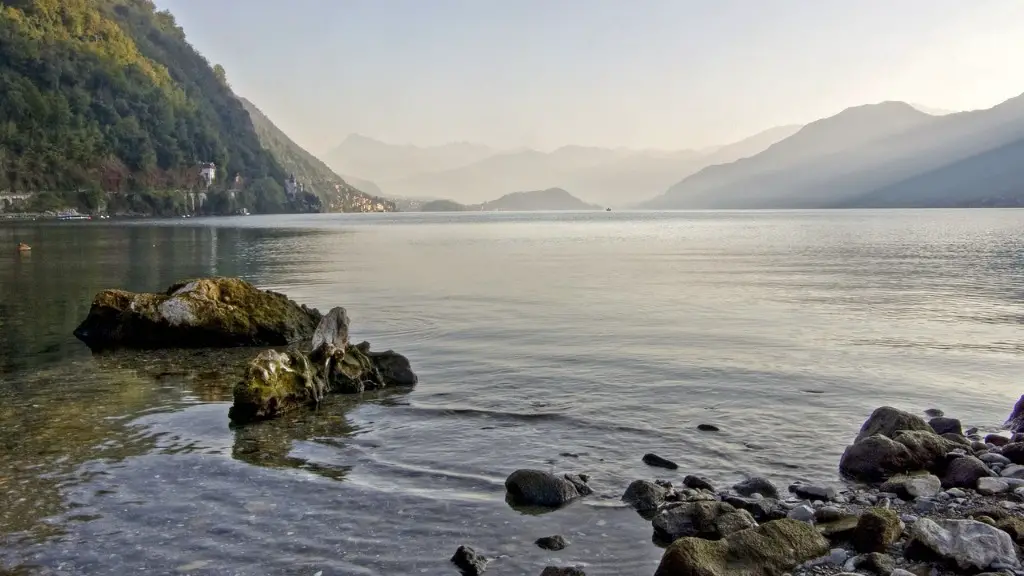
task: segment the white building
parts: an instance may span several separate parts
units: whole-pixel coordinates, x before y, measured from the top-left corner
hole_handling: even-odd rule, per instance
[[[202,163],[200,169],[200,175],[203,178],[208,188],[214,182],[216,175],[216,165],[213,163]]]

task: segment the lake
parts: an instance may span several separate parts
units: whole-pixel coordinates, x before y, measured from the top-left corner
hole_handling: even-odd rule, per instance
[[[311,575],[456,574],[448,558],[463,543],[493,558],[488,575],[539,574],[545,565],[584,565],[588,575],[650,575],[661,557],[649,523],[618,500],[631,480],[705,475],[723,487],[757,473],[785,486],[797,479],[836,484],[839,456],[872,408],[887,404],[918,413],[935,407],[984,430],[997,430],[1020,394],[1024,362],[1024,211],[1020,210],[504,214],[500,213],[262,216],[174,221],[4,224],[0,235],[0,568],[22,566],[43,574],[270,574]],[[356,398],[335,396],[316,410],[245,428],[228,427],[231,387],[252,351],[226,351],[213,362],[194,353],[94,356],[71,335],[98,290],[111,287],[155,292],[179,280],[202,275],[235,275],[323,310],[340,304],[348,309],[354,338],[406,354],[421,379],[416,389]],[[513,470],[524,467],[592,474],[596,495],[544,516],[519,513],[505,503],[503,481]],[[560,553],[534,547],[536,537],[562,533],[572,544]],[[679,462],[678,472],[646,467],[640,460],[649,451]],[[34,246],[30,254],[15,253],[19,240]],[[703,423],[719,426],[720,433],[697,431]]]

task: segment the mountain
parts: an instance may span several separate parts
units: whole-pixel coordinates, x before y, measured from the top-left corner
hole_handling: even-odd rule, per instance
[[[494,200],[479,205],[479,209],[485,211],[563,211],[586,210],[599,210],[603,208],[582,201],[563,189],[557,188],[550,189],[511,193]]]
[[[360,178],[381,182],[388,180],[404,178],[423,173],[452,169],[467,165],[485,158],[493,154],[493,150],[483,145],[468,143],[455,143],[432,147],[420,147],[409,145],[397,145],[389,144],[357,134],[350,134],[338,147],[325,154],[325,162],[340,174],[354,175]]]
[[[233,94],[222,68],[212,66],[189,45],[172,15],[146,0],[6,0],[0,7],[0,173],[0,190],[39,192],[28,208],[70,206],[84,209],[143,214],[172,214],[185,210],[185,190],[203,189],[211,196],[206,208],[230,209],[245,206],[262,212],[306,210],[314,207],[290,203],[284,194],[285,170],[261,145],[248,114]],[[225,188],[237,176],[248,185],[229,194]],[[204,181],[202,166],[211,166]]]
[[[682,150],[678,151],[638,150],[575,146],[565,146],[550,152],[527,150],[494,152],[474,162],[446,169],[440,167],[406,176],[379,180],[390,197],[444,197],[468,204],[482,203],[496,190],[537,190],[555,187],[563,187],[579,191],[579,195],[587,201],[604,205],[629,205],[652,198],[680,179],[710,164],[728,162],[757,153],[795,132],[799,126],[785,126],[766,131],[739,142],[705,151]]]
[[[495,200],[472,205],[467,205],[450,200],[436,200],[425,202],[418,206],[418,211],[427,212],[484,211],[558,211],[601,210],[601,207],[585,203],[565,190],[558,188],[552,188],[543,190],[516,192],[504,195]]]
[[[921,104],[911,103],[911,106],[918,110],[933,116],[942,116],[950,114],[957,112],[956,111],[932,107]]]
[[[244,98],[240,99],[252,121],[261,144],[289,174],[298,183],[317,196],[329,212],[375,212],[396,210],[394,202],[365,193],[351,185],[335,173],[321,161],[295,143],[253,104]]]
[[[905,103],[890,102],[847,109],[835,116],[809,124],[794,135],[752,157],[724,165],[709,167],[677,184],[664,195],[645,205],[650,208],[794,208],[887,206],[908,203],[917,206],[949,206],[991,201],[1008,193],[1013,187],[1011,167],[1003,167],[981,179],[982,171],[996,170],[998,161],[1014,157],[1017,142],[1024,137],[1024,96],[1019,96],[989,109],[932,117]]]

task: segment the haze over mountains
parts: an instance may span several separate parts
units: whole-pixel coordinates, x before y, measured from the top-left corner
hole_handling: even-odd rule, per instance
[[[800,126],[783,126],[767,130],[733,144],[702,150],[660,151],[567,146],[548,152],[532,150],[497,150],[478,144],[460,143],[431,147],[386,144],[363,136],[351,135],[325,157],[325,161],[337,172],[358,187],[360,182],[376,188],[365,191],[390,197],[430,199],[446,198],[465,204],[478,204],[513,191],[565,188],[586,202],[610,206],[626,206],[650,199],[684,177],[708,165],[728,162],[760,152],[772,144],[796,132]]]
[[[990,109],[933,116],[903,102],[887,102],[847,109],[834,116],[813,122],[754,156],[723,165],[710,166],[680,181],[664,194],[642,205],[646,208],[659,209],[823,208],[834,207],[941,207],[987,205],[1020,205],[1024,194],[1024,183],[1021,179],[1024,144],[1024,96],[1018,96]]]

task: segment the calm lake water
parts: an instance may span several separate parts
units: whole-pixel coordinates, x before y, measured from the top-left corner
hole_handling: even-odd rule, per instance
[[[799,479],[837,483],[837,458],[872,408],[886,403],[917,412],[936,407],[984,429],[997,429],[1020,394],[1024,366],[1024,210],[957,211],[364,215],[235,218],[169,222],[0,225],[0,570],[21,565],[43,574],[238,574],[339,575],[456,574],[448,559],[460,543],[495,557],[489,575],[538,574],[547,564],[582,564],[589,575],[652,575],[660,557],[649,523],[618,502],[631,480],[705,475],[724,486],[756,473],[784,483]],[[322,309],[347,306],[355,338],[407,354],[421,379],[416,390],[361,399],[334,397],[317,411],[241,429],[228,428],[230,389],[251,350],[214,357],[194,353],[93,356],[71,334],[97,291],[109,287],[154,291],[186,277],[236,275]],[[504,503],[503,478],[520,467],[591,473],[598,495],[542,516],[520,514]],[[564,552],[545,552],[532,545],[536,538],[558,533],[573,542]],[[648,468],[639,459],[650,450],[680,463],[678,473]],[[15,254],[18,240],[34,246],[30,255]],[[720,433],[697,432],[700,423],[717,424]]]

